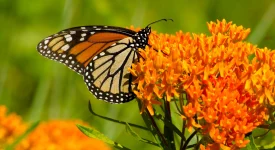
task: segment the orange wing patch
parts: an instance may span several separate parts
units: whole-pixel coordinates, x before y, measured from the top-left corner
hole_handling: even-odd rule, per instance
[[[76,45],[70,50],[70,54],[76,55],[80,53],[86,49],[94,43],[86,42],[88,41],[84,42],[83,42]]]
[[[95,56],[118,41],[127,37],[129,36],[117,33],[98,33],[91,35],[87,41],[83,42],[80,43],[76,45],[70,50],[69,54],[76,55],[76,60],[80,63],[84,65],[85,68],[92,59]]]
[[[81,63],[83,63],[92,57],[93,57],[97,54],[100,53],[100,52],[102,48],[105,44],[106,43],[95,43],[90,46],[90,47],[86,49],[75,58]]]
[[[100,42],[104,43],[116,40],[116,41],[127,37],[129,37],[123,34],[115,33],[106,33],[102,32],[104,33],[97,33],[91,36],[88,40],[90,42]]]

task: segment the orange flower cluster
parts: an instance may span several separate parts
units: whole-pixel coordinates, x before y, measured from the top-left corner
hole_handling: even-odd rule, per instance
[[[27,126],[27,125],[23,123],[21,117],[15,114],[16,113],[7,114],[7,109],[5,106],[1,105],[0,106],[0,149],[3,149],[7,144],[11,144],[14,140],[16,138],[20,135],[26,130]]]
[[[98,150],[110,150],[110,149],[105,143],[101,141],[96,139],[90,138],[83,134],[76,126],[76,124],[80,124],[84,125],[86,124],[80,121],[63,120],[65,121],[59,120],[53,120],[51,121],[42,123],[25,139],[17,146],[16,150],[27,150],[31,149],[48,150],[91,150],[89,149]]]
[[[244,41],[250,32],[250,30],[223,20],[216,23],[212,22],[208,23],[208,28],[211,34],[210,36],[203,34],[194,34],[178,32],[174,35],[152,33],[149,39],[149,43],[153,47],[148,47],[144,50],[139,50],[142,57],[139,62],[133,64],[130,73],[138,78],[133,82],[138,85],[134,91],[137,96],[143,103],[143,109],[147,108],[152,116],[154,113],[152,104],[161,104],[159,99],[181,101],[182,107],[181,118],[187,121],[187,129],[200,128],[205,136],[209,136],[212,140],[208,146],[222,148],[238,148],[245,147],[249,140],[244,139],[246,133],[248,133],[268,119],[267,111],[267,105],[274,106],[275,82],[275,52],[266,48],[262,49]],[[247,59],[254,54],[253,60]],[[194,121],[196,116],[199,121]],[[186,96],[186,100],[182,98]]]
[[[55,120],[41,123],[33,131],[15,147],[16,150],[32,150],[30,149],[39,150],[91,150],[89,149],[98,150],[110,150],[111,148],[101,141],[96,139],[90,138],[83,134],[76,126],[76,124],[81,124],[86,126],[88,125],[81,121],[63,120]],[[0,149],[4,149],[5,146],[12,143],[17,137],[25,132],[27,128],[26,124],[22,122],[20,117],[14,113],[7,116],[6,113],[6,107],[0,105]]]

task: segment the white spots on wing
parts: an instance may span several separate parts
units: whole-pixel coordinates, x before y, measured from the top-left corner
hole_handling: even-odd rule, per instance
[[[43,49],[47,49],[47,48],[46,44],[43,48]]]
[[[70,34],[76,34],[76,31],[70,31]]]
[[[47,40],[48,40],[52,38],[51,36],[46,38],[44,39]]]
[[[94,30],[101,30],[101,28],[97,28]]]
[[[101,52],[100,55],[101,56],[105,55],[105,53],[103,52]]]
[[[85,27],[81,27],[82,30],[85,30],[87,28]]]
[[[99,57],[97,56],[96,56],[92,59],[95,60]]]
[[[72,36],[69,34],[67,34],[63,37],[68,38]]]
[[[49,40],[45,40],[44,43],[45,45],[48,44]]]
[[[88,34],[85,33],[82,33],[81,36],[84,37]]]
[[[66,51],[70,48],[69,44],[67,44],[61,47],[61,49],[65,51]]]
[[[65,58],[66,56],[66,54],[64,54],[63,53],[62,58]]]
[[[90,32],[91,36],[92,35],[96,32]]]
[[[73,41],[72,40],[72,36],[69,34],[68,34],[64,36],[67,42]]]
[[[85,40],[83,36],[81,39],[80,37],[80,41],[84,41]]]

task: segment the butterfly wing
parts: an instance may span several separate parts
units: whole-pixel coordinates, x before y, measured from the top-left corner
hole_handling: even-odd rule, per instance
[[[132,83],[133,78],[128,69],[131,68],[131,64],[138,59],[137,51],[137,47],[133,46],[134,41],[132,37],[128,37],[121,40],[115,43],[94,57],[85,68],[84,80],[90,91],[99,99],[101,99],[111,103],[122,103],[127,102],[135,98],[135,96],[132,91],[132,86],[131,81]]]
[[[44,39],[38,44],[37,49],[39,53],[48,58],[55,60],[64,64],[78,73],[83,75],[84,70],[87,65],[92,59],[94,57],[99,53],[107,48],[111,45],[120,40],[125,38],[130,37],[137,33],[133,31],[128,29],[118,27],[106,26],[85,26],[81,27],[76,27],[64,30],[59,32]]]
[[[86,26],[84,27],[78,27],[67,29],[46,38],[39,43],[37,47],[38,51],[44,56],[62,63],[64,64],[78,73],[84,76],[84,80],[90,91],[99,99],[101,99],[111,103],[121,103],[128,102],[136,97],[132,91],[132,83],[133,78],[128,70],[131,66],[132,63],[138,59],[137,50],[139,48],[144,48],[148,41],[148,36],[150,32],[149,28],[137,32],[127,29],[118,27],[96,26]]]

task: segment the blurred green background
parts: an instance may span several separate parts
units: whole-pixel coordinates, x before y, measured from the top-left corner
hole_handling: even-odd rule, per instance
[[[88,100],[92,100],[92,106],[97,113],[116,119],[143,125],[136,101],[134,101],[121,105],[110,104],[94,99],[93,95],[89,92],[81,77],[63,65],[43,57],[36,51],[36,46],[42,39],[63,29],[75,26],[92,25],[109,25],[125,27],[132,25],[136,27],[144,27],[151,22],[164,18],[172,18],[175,22],[164,22],[153,25],[153,29],[159,32],[172,34],[180,30],[184,32],[199,33],[208,33],[206,22],[224,19],[251,29],[252,32],[248,38],[248,41],[261,47],[267,47],[271,49],[275,49],[275,1],[269,0],[256,1],[244,0],[218,1],[220,0],[168,0],[151,1],[143,0],[50,0],[45,1],[39,0],[34,1],[20,0],[0,0],[0,42],[1,46],[0,51],[0,104],[6,105],[8,109],[21,115],[25,121],[33,122],[38,120],[59,119],[81,119],[87,122],[110,138],[132,149],[159,149],[138,141],[133,137],[125,132],[125,126],[111,123],[93,116],[89,113],[88,106]],[[151,134],[135,130],[148,139],[152,139]],[[180,123],[179,116],[174,121]],[[176,111],[172,111],[176,118]]]

